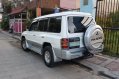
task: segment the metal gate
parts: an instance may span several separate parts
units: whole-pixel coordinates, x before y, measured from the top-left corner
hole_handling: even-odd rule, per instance
[[[101,25],[104,31],[105,37],[104,45],[105,44],[104,52],[102,53],[110,55],[117,56],[119,57],[119,0],[101,0],[97,2],[97,9],[96,16],[97,14],[96,18],[97,24]]]

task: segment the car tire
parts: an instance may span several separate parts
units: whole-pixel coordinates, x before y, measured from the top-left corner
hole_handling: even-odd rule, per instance
[[[22,48],[24,51],[28,51],[28,49],[26,45],[26,39],[24,38],[22,38],[21,43]]]
[[[54,67],[55,63],[54,61],[54,57],[53,53],[52,48],[51,46],[46,46],[43,51],[43,58],[44,62],[47,67]]]

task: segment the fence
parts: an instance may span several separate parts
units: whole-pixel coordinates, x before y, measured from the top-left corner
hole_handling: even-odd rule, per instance
[[[104,31],[105,37],[104,45],[105,44],[104,52],[102,53],[110,55],[117,56],[119,57],[119,0],[101,0],[103,1],[98,1],[97,4],[97,12],[96,16],[97,14],[96,18],[97,24],[101,25]]]

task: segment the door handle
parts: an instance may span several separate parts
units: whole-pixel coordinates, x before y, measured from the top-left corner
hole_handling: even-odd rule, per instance
[[[37,35],[32,35],[35,36]]]

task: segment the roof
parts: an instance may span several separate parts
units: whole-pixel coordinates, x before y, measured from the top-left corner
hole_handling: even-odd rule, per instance
[[[24,6],[20,6],[12,9],[11,13],[8,15],[11,15],[23,12],[26,8],[30,10],[35,9],[36,8],[36,4],[35,1],[31,1],[33,2],[28,3],[30,2],[26,2]]]
[[[57,16],[62,16],[69,15],[73,15],[86,16],[91,16],[91,14],[90,13],[78,12],[59,12],[61,13],[56,13],[47,15],[41,16],[34,19],[35,20],[48,17]]]
[[[8,15],[11,15],[23,12],[24,11],[26,7],[19,7],[12,9],[11,13]]]

